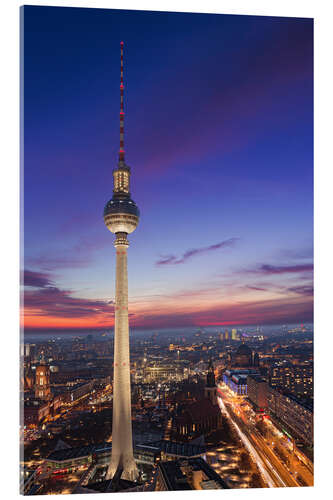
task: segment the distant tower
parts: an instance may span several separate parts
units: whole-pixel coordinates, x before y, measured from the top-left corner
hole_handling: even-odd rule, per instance
[[[40,365],[36,367],[35,384],[35,397],[39,399],[45,400],[49,400],[51,398],[50,381],[50,373],[49,366],[46,365],[43,357]]]
[[[128,241],[126,236],[135,230],[139,221],[139,210],[135,203],[130,196],[130,167],[125,164],[124,139],[124,107],[123,94],[124,90],[123,77],[123,42],[121,42],[120,114],[120,145],[118,166],[113,171],[114,186],[112,199],[106,205],[104,211],[104,220],[107,227],[116,237],[114,244],[116,248],[116,280],[115,303],[114,373],[113,394],[112,454],[106,478],[113,478],[119,466],[123,471],[121,478],[134,481],[137,477],[138,472],[133,453],[131,414],[130,358],[129,353],[128,293],[127,256]]]
[[[217,390],[215,380],[214,367],[211,359],[210,359],[208,367],[207,380],[205,390],[205,398],[209,398],[213,405],[217,405]]]

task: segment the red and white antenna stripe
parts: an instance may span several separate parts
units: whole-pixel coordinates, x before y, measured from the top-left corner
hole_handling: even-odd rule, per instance
[[[120,42],[121,52],[121,70],[120,77],[121,75],[120,82],[120,143],[119,158],[119,162],[123,163],[125,159],[124,142],[124,94],[123,71],[123,48],[124,42],[122,41]]]

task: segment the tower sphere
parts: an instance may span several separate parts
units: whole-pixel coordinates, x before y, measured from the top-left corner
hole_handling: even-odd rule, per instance
[[[140,212],[135,202],[129,197],[121,197],[116,195],[106,203],[104,210],[104,221],[108,229],[113,233],[123,232],[129,234],[135,230],[138,224]]]

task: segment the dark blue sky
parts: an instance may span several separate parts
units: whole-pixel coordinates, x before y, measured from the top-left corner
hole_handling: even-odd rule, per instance
[[[312,320],[313,116],[313,23],[311,19],[167,13],[74,8],[24,7],[24,178],[26,298],[26,326],[73,327],[112,325],[113,319],[114,267],[113,237],[104,226],[102,216],[104,203],[112,196],[112,169],[116,165],[119,140],[119,44],[122,39],[125,45],[125,146],[127,163],[132,167],[131,192],[142,213],[140,224],[130,239],[129,267],[132,325],[157,327],[185,325],[308,321]]]

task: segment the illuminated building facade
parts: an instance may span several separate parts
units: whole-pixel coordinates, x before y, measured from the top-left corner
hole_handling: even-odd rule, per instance
[[[268,403],[267,397],[268,395],[268,386],[267,382],[262,379],[260,375],[253,375],[255,374],[247,376],[247,394],[248,398],[253,404],[255,408],[260,411],[265,411],[267,407]]]
[[[146,366],[143,371],[144,377],[144,381],[149,383],[150,382],[158,380],[158,381],[169,380],[180,380],[184,378],[184,367],[177,367],[169,365],[160,364],[156,364],[152,366]]]
[[[293,365],[294,379],[294,386],[292,390],[293,393],[307,397],[313,397],[313,361],[297,365]]]
[[[94,385],[94,381],[88,381],[90,382],[86,382],[75,384],[71,387],[67,389],[66,394],[66,399],[65,397],[66,402],[71,404],[72,403],[79,400],[80,399],[84,398],[90,394],[92,390]]]
[[[296,395],[304,396],[310,398],[313,396],[313,362],[310,362],[298,364],[293,364],[289,361],[284,360],[274,363],[270,368],[270,385],[273,387],[279,387]]]
[[[50,412],[50,405],[49,401],[45,401],[34,399],[30,400],[24,401],[24,425],[29,426],[36,426],[40,421],[48,416]]]
[[[291,390],[293,382],[293,368],[291,362],[286,360],[282,360],[284,361],[279,361],[273,364],[270,369],[270,385],[273,387],[279,387],[283,388],[287,390]]]
[[[42,364],[36,367],[35,382],[35,398],[43,400],[47,400],[51,399],[50,380],[50,371],[49,366],[45,365],[46,364]]]
[[[270,414],[282,424],[282,431],[286,427],[289,432],[296,438],[300,440],[309,446],[313,446],[313,406],[304,404],[299,401],[292,395],[288,393],[284,393],[272,387],[269,387],[268,394],[268,407]]]
[[[123,54],[123,42],[121,42],[121,72],[120,95],[120,145],[118,166],[113,172],[113,180],[114,186],[112,199],[106,205],[104,211],[104,221],[108,229],[116,235],[115,243],[116,251],[116,274],[114,344],[114,368],[113,401],[112,448],[112,454],[107,476],[109,479],[113,478],[118,468],[123,470],[121,478],[132,481],[137,478],[138,472],[133,453],[131,414],[130,358],[129,345],[128,298],[127,253],[128,244],[127,235],[135,230],[139,221],[139,210],[130,195],[130,167],[125,164],[124,137],[124,111]]]
[[[247,379],[249,375],[255,375],[259,373],[254,369],[238,369],[232,370],[228,369],[224,371],[222,378],[223,382],[237,395],[242,396],[247,396]]]

